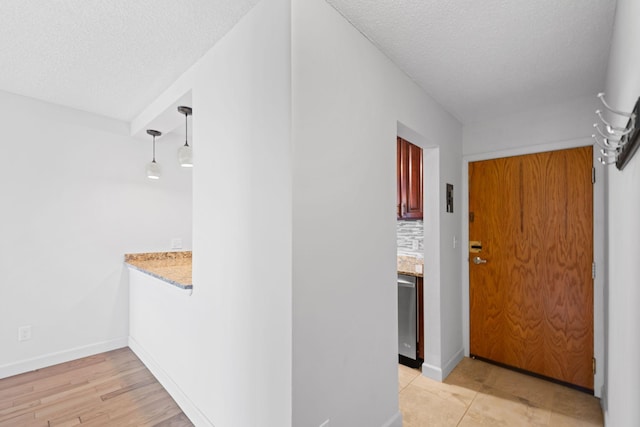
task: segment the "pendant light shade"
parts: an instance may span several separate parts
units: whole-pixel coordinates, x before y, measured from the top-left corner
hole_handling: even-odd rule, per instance
[[[193,167],[193,158],[192,149],[188,143],[188,116],[192,114],[192,108],[185,106],[180,106],[177,108],[180,113],[185,115],[185,142],[183,146],[178,150],[178,158],[180,166],[187,168]]]
[[[154,161],[152,161],[147,164],[146,169],[146,173],[148,178],[151,179],[156,180],[160,179],[161,173],[161,169],[158,163]]]
[[[178,158],[180,166],[185,167],[193,167],[192,152],[192,148],[187,145],[183,145],[178,151]]]
[[[163,134],[156,130],[147,130],[147,133],[153,137],[153,156],[152,161],[147,164],[146,169],[147,178],[151,179],[156,180],[160,179],[161,175],[161,170],[160,165],[156,162],[155,157],[155,140],[156,136],[160,136]]]

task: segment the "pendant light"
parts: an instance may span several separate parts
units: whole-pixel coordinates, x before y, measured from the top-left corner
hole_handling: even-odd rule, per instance
[[[192,149],[188,143],[188,116],[192,114],[192,108],[187,106],[179,106],[177,109],[180,113],[185,115],[185,144],[179,149],[178,154],[178,158],[180,166],[187,168],[193,167],[193,160]]]
[[[146,169],[146,174],[149,179],[158,180],[161,175],[161,170],[160,166],[156,163],[155,156],[155,137],[163,135],[160,131],[148,129],[146,133],[153,137],[153,158],[151,162],[147,164]]]

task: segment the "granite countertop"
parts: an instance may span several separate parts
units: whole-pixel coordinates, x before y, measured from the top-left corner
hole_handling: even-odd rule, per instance
[[[125,263],[139,271],[145,273],[183,289],[192,289],[192,251],[182,251],[180,252],[160,252],[129,254],[125,254]]]
[[[192,251],[182,251],[180,252],[160,252],[129,254],[125,254],[125,263],[138,270],[183,289],[192,289]],[[423,277],[423,259],[413,256],[397,255],[397,269],[398,273],[419,277]]]
[[[421,258],[413,256],[401,255],[397,255],[397,269],[398,273],[403,274],[409,275],[417,277],[423,277],[424,265],[424,260]]]

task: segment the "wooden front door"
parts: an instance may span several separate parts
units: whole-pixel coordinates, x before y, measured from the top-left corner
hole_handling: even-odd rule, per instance
[[[469,240],[477,248],[470,248],[470,351],[473,355],[593,390],[593,282],[592,278],[593,236],[592,146],[572,149],[469,163]]]

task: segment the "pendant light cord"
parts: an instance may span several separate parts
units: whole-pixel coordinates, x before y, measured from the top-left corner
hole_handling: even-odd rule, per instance
[[[155,134],[153,137],[153,160],[152,160],[154,164],[156,162],[155,157]]]
[[[185,146],[188,147],[188,115],[189,114],[185,113]]]

